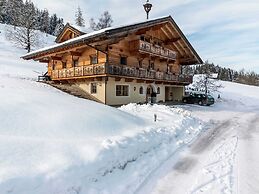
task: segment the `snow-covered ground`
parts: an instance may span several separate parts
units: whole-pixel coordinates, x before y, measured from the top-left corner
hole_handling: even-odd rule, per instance
[[[142,188],[139,193],[166,194],[205,194],[255,194],[259,193],[259,126],[259,87],[250,86],[227,82],[220,82],[225,87],[221,89],[221,99],[217,100],[216,104],[210,107],[202,107],[194,105],[190,105],[180,106],[184,109],[190,111],[192,116],[201,120],[207,124],[208,130],[204,131],[194,142],[189,145],[187,149],[180,153],[178,159],[172,158],[159,169],[156,172],[154,177],[150,177],[150,180]]]
[[[45,65],[29,61],[24,61],[19,57],[25,54],[24,50],[15,47],[9,42],[5,40],[4,31],[5,26],[0,24],[0,175],[0,194],[118,194],[123,193],[128,194],[137,193],[141,194],[152,193],[194,194],[203,193],[209,194],[228,193],[254,194],[259,192],[258,184],[259,162],[258,150],[259,146],[259,88],[226,82],[221,82],[225,86],[222,90],[221,97],[212,107],[202,107],[194,105],[176,106],[154,105],[142,105],[130,104],[117,109],[90,101],[77,98],[61,92],[47,85],[35,82],[38,75],[46,71]],[[45,45],[52,44],[54,37],[48,36]],[[157,114],[157,122],[154,122],[154,114]]]
[[[68,194],[91,193],[133,193],[145,182],[155,169],[159,168],[165,161],[194,140],[202,130],[202,122],[190,116],[190,112],[179,108],[174,108],[160,105],[152,106],[131,104],[118,109],[74,97],[61,92],[49,86],[35,82],[37,76],[46,70],[45,65],[20,59],[25,52],[24,50],[14,47],[12,43],[6,41],[4,34],[5,25],[0,25],[0,152],[0,194]],[[153,121],[155,113],[157,117],[157,122]],[[49,36],[47,43],[54,39]]]

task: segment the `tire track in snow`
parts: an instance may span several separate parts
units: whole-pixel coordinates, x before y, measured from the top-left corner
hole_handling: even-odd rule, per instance
[[[200,176],[198,180],[199,183],[199,179],[204,180],[204,179],[207,181],[201,181],[201,183],[197,184],[190,192],[191,194],[210,193],[211,191],[209,190],[213,189],[213,185],[218,184],[217,188],[220,188],[220,190],[217,190],[217,193],[226,194],[232,194],[234,190],[233,186],[234,186],[233,180],[234,178],[234,165],[236,157],[236,152],[238,144],[238,138],[237,136],[233,136],[233,137],[225,139],[220,145],[215,148],[213,152],[209,156],[209,163],[205,166],[203,168],[200,173]]]
[[[215,160],[204,164],[204,159],[206,162],[207,157],[211,151],[219,147],[218,144],[222,142],[225,138],[226,134],[231,130],[234,123],[237,118],[233,118],[232,120],[227,120],[219,123],[208,129],[201,134],[193,143],[189,145],[189,149],[183,153],[181,157],[170,159],[171,163],[171,169],[169,163],[167,168],[169,171],[162,176],[157,181],[157,185],[152,193],[155,194],[161,194],[170,193],[179,194],[188,193],[188,194],[197,192],[199,189],[203,189],[210,184],[213,179],[212,174],[206,182],[197,183],[194,187],[193,185],[198,176],[198,172],[203,173],[205,167],[207,163],[213,164],[213,162],[218,163]],[[225,173],[226,174],[222,173],[218,176],[214,176],[222,179],[222,180],[226,177],[228,177],[229,173],[233,171],[231,167],[230,170]],[[236,149],[237,142],[236,142],[233,149]],[[237,141],[237,138],[232,137]],[[235,156],[232,153],[233,158]],[[208,176],[208,172],[206,175]],[[192,175],[196,174],[196,176]],[[231,182],[232,180],[228,181]]]
[[[210,147],[214,145],[212,144],[225,132],[227,131],[225,130],[230,128],[228,127],[232,124],[231,123],[229,120],[220,124],[214,128],[210,129],[194,142],[192,146],[191,153],[196,154],[198,154],[206,150]]]
[[[244,193],[259,193],[259,176],[258,178],[259,170],[259,159],[258,155],[259,143],[259,114],[253,114],[253,112],[251,116],[251,114],[247,114],[246,122],[244,124],[242,128],[241,127],[239,132],[240,140],[238,152],[238,168],[237,193],[243,194]]]

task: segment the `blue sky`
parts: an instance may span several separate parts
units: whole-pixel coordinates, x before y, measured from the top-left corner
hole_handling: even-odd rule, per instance
[[[259,0],[150,0],[154,7],[151,12],[151,18],[161,17],[162,16],[171,15],[186,35],[203,60],[208,60],[217,64],[239,70],[243,68],[247,70],[253,70],[259,73]],[[82,9],[87,23],[91,17],[97,18],[107,9],[112,15],[114,21],[114,25],[118,25],[128,23],[139,21],[144,21],[146,16],[142,5],[146,0],[55,0],[32,0],[41,8],[45,8],[49,9],[51,13],[56,13],[67,21],[74,23],[75,10],[79,5]]]

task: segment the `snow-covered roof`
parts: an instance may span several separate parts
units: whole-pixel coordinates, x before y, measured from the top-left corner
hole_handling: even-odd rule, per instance
[[[61,43],[56,44],[52,46],[43,48],[29,53],[23,56],[22,57],[22,58],[27,60],[32,59],[36,57],[40,57],[37,55],[43,55],[48,54],[51,52],[53,52],[65,47],[72,47],[80,43],[82,43],[86,44],[91,40],[95,38],[103,36],[107,36],[125,31],[138,29],[140,28],[144,28],[164,22],[171,22],[186,44],[190,49],[197,59],[197,63],[202,63],[202,59],[200,57],[194,49],[183,33],[175,22],[171,16],[163,16],[165,17],[161,17],[142,22],[132,23],[130,24],[111,27],[96,31],[81,35],[81,36],[71,39]],[[86,29],[80,29],[83,30],[88,30]],[[76,26],[73,27],[76,28]]]
[[[80,26],[73,24],[71,24],[69,25],[76,29],[80,31],[81,32],[86,33],[84,34],[89,33],[93,32],[93,31],[90,27],[86,27]]]
[[[218,73],[213,73],[209,76],[213,79],[217,79],[218,77]]]

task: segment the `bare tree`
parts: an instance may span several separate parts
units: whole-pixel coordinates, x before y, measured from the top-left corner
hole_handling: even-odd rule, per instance
[[[26,52],[30,52],[32,47],[38,45],[39,43],[39,36],[36,30],[35,31],[36,25],[36,14],[34,5],[32,2],[26,1],[25,4],[23,11],[20,16],[20,21],[21,27],[18,27],[14,29],[8,29],[6,33],[6,37],[17,45],[22,47],[28,51]]]
[[[113,22],[111,14],[107,11],[105,11],[101,16],[99,19],[98,23],[95,23],[94,19],[92,17],[90,20],[90,27],[94,30],[98,30],[103,29],[108,27],[112,27],[111,26]]]
[[[79,8],[78,6],[77,11],[75,15],[76,19],[75,18],[76,24],[77,25],[81,27],[85,27],[85,21],[83,17],[82,11],[80,7]]]

